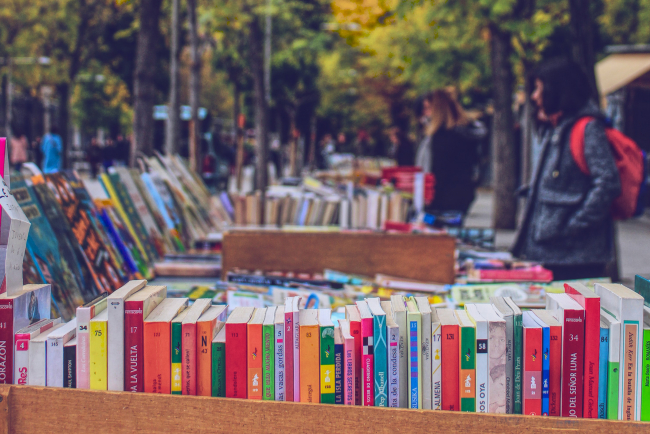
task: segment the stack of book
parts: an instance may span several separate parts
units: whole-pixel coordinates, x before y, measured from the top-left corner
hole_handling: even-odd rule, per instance
[[[566,293],[546,295],[546,308],[524,311],[509,297],[493,297],[488,304],[466,304],[463,310],[435,307],[424,297],[391,296],[390,300],[362,299],[334,314],[330,309],[307,309],[301,297],[288,297],[283,305],[260,308],[238,306],[227,316],[227,305],[212,305],[209,299],[199,299],[189,306],[187,298],[166,298],[165,286],[147,286],[145,281],[131,281],[109,296],[103,296],[77,309],[77,319],[63,325],[59,320],[35,321],[16,331],[9,366],[15,366],[15,383],[22,384],[269,400],[439,410],[633,420],[647,420],[650,401],[646,385],[650,369],[649,342],[650,307],[644,306],[644,295],[650,295],[650,281],[637,277],[636,292],[618,284],[596,284],[593,291],[580,284],[566,285]]]

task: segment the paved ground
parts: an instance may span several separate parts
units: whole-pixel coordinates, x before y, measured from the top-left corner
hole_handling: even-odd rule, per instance
[[[646,213],[646,215],[636,219],[618,223],[619,268],[622,281],[629,284],[633,281],[634,275],[639,274],[650,277],[650,213]],[[492,191],[480,190],[476,199],[465,222],[468,227],[490,227],[492,219]],[[497,231],[496,243],[497,247],[507,249],[511,244],[514,237],[514,231],[501,231]]]

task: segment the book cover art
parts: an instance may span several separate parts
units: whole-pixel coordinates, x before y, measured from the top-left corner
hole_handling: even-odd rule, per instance
[[[461,411],[474,412],[476,408],[476,331],[474,327],[470,327],[460,326],[460,351],[460,401]]]
[[[320,385],[321,403],[335,404],[335,353],[334,330],[334,326],[320,326]]]
[[[374,366],[374,405],[380,407],[388,407],[388,384],[387,359],[386,330],[386,315],[373,315],[373,342],[374,346],[373,350]]]
[[[488,361],[489,383],[488,387],[489,393],[489,413],[498,413],[505,414],[507,405],[506,400],[506,362],[507,356],[506,352],[507,340],[505,323],[491,321],[488,323],[489,341],[488,346],[489,350],[488,355]]]

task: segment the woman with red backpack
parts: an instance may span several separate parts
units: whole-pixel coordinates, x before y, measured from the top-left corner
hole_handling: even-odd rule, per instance
[[[514,255],[522,259],[540,262],[553,271],[555,280],[563,280],[606,276],[606,266],[615,256],[615,243],[612,207],[621,194],[621,178],[615,157],[604,117],[596,105],[591,101],[587,76],[578,65],[566,60],[552,60],[540,65],[533,75],[534,91],[531,97],[537,109],[537,119],[546,128],[541,153],[527,189],[527,202],[522,221],[512,251]],[[577,123],[581,130],[573,134]]]

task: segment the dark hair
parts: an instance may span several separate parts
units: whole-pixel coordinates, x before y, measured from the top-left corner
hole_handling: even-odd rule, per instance
[[[534,80],[538,79],[543,83],[542,102],[543,108],[547,115],[550,115],[561,111],[565,115],[570,115],[575,113],[583,107],[590,99],[590,89],[587,75],[579,65],[567,59],[554,59],[548,61],[542,62],[531,75],[531,80],[532,88],[534,88]]]
[[[58,134],[59,130],[57,126],[58,125],[52,125],[50,128],[50,133],[53,134]]]

